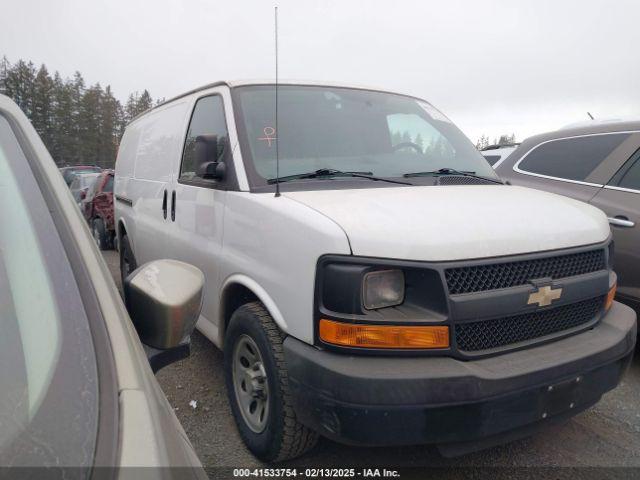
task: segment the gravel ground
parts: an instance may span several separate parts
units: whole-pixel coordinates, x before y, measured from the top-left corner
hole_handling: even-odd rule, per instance
[[[372,448],[360,448],[346,446],[322,439],[314,451],[292,462],[289,466],[321,467],[370,466],[403,467],[419,466],[442,467],[556,467],[560,466],[575,467],[640,467],[640,359],[637,353],[632,366],[620,387],[605,396],[595,407],[575,417],[563,425],[551,427],[531,438],[454,459],[443,458],[432,447]],[[157,374],[157,378],[205,466],[254,467],[264,466],[247,451],[239,438],[227,401],[222,368],[222,354],[202,335],[194,333],[191,357],[167,367]],[[117,283],[119,283],[118,258],[116,251],[106,251],[104,256]],[[638,470],[621,469],[615,472],[616,478],[640,474]],[[559,478],[556,469],[544,477]],[[188,404],[193,400],[198,403],[195,409]],[[594,478],[601,477],[604,472],[599,470]]]

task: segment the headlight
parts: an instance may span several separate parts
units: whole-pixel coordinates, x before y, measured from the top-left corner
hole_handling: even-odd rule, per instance
[[[394,270],[385,270],[369,272],[364,275],[363,282],[363,303],[365,308],[370,310],[393,306],[403,303],[405,294],[405,281],[403,272],[396,269]]]

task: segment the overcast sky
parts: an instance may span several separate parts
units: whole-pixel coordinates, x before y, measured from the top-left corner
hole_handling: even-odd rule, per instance
[[[640,117],[640,0],[564,0],[404,1],[212,0],[55,0],[3,0],[0,21],[0,55],[5,53],[11,62],[26,58],[69,76],[78,69],[88,83],[110,84],[121,101],[133,90],[149,89],[153,97],[170,97],[197,86],[219,79],[274,77],[273,5],[279,5],[281,78],[332,80],[378,86],[423,97],[445,112],[474,141],[483,133],[491,137],[513,132],[520,138],[586,119],[588,110],[597,118]]]

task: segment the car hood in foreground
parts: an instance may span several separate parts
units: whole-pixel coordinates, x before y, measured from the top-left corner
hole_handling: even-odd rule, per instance
[[[282,195],[304,204],[333,220],[342,227],[347,235],[354,255],[429,261],[441,261],[491,257],[560,249],[597,243],[607,240],[611,230],[603,212],[587,204],[565,197],[522,187],[494,185],[479,186],[425,186],[288,192]]]

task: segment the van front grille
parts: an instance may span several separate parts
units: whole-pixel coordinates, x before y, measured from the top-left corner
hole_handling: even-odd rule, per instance
[[[511,262],[468,266],[446,269],[445,276],[449,291],[451,295],[484,291],[526,285],[532,279],[546,278],[559,279],[606,269],[604,249],[600,249],[558,256]]]
[[[544,310],[495,319],[465,323],[455,324],[455,336],[458,349],[462,351],[472,352],[493,349],[562,332],[589,323],[598,315],[604,303],[604,295],[587,300]]]

